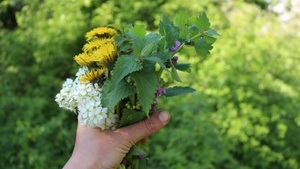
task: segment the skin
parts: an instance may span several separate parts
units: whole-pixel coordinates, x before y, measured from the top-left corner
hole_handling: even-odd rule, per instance
[[[75,145],[72,155],[66,164],[65,163],[64,169],[114,169],[118,167],[122,160],[128,152],[133,145],[139,141],[146,138],[150,135],[156,132],[163,127],[169,122],[170,118],[170,114],[166,111],[162,111],[153,114],[150,119],[147,119],[138,123],[115,130],[102,130],[98,128],[87,128],[78,123]]]

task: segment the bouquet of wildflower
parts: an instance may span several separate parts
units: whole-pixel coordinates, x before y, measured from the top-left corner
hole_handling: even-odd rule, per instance
[[[184,13],[179,13],[171,20],[165,16],[162,19],[159,24],[159,31],[156,33],[147,32],[144,25],[129,25],[123,28],[118,29],[113,27],[101,27],[93,29],[86,34],[87,43],[83,47],[83,52],[73,58],[80,66],[76,76],[75,80],[69,79],[65,81],[61,90],[56,96],[56,101],[60,107],[72,111],[78,115],[78,119],[84,126],[91,127],[98,127],[103,130],[108,129],[113,129],[135,123],[149,117],[152,113],[156,111],[157,101],[160,96],[170,97],[193,92],[195,90],[186,86],[173,86],[174,82],[182,82],[177,71],[186,71],[190,68],[190,63],[179,63],[179,57],[175,55],[185,46],[192,46],[201,57],[206,57],[210,52],[213,43],[219,35],[215,30],[211,29],[209,20],[204,12],[198,16],[190,17]],[[143,167],[148,153],[148,148],[147,143],[140,142],[134,146],[124,159],[120,168]]]

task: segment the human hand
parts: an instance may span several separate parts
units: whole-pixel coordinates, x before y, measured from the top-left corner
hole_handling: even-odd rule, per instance
[[[128,152],[133,145],[137,142],[147,137],[153,133],[157,131],[163,127],[168,123],[170,118],[170,114],[166,111],[162,111],[153,114],[150,119],[147,119],[135,124],[114,130],[102,130],[96,127],[92,128],[87,128],[83,126],[78,123],[75,145],[72,155],[66,164],[65,163],[64,169],[113,169],[118,167],[122,160]]]

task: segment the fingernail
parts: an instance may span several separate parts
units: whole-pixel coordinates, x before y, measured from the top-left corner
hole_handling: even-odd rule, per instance
[[[158,117],[160,121],[165,123],[166,122],[169,120],[170,116],[168,112],[164,111],[163,111],[159,113],[158,116]]]

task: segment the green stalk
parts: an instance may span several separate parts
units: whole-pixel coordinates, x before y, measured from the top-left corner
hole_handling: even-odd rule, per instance
[[[163,70],[164,69],[160,68],[157,74],[158,79],[160,79],[163,72]]]
[[[139,169],[139,159],[135,158],[137,159],[134,159],[134,163],[133,161],[134,164],[133,166],[134,168],[135,169]],[[141,142],[140,140],[137,144],[136,142],[136,146],[140,148],[141,144]]]
[[[126,169],[126,166],[123,164],[119,164],[121,165],[117,168],[120,169]]]
[[[179,51],[181,51],[179,50],[183,48],[183,47],[186,43],[187,42],[183,42],[180,46],[176,51],[175,53],[174,51],[174,54],[178,52]],[[198,37],[199,37],[203,34],[201,33],[199,34],[198,34],[191,38],[190,41],[191,41],[197,38]]]
[[[131,95],[130,97],[129,95],[130,105],[131,107],[136,106],[136,102],[135,95]]]
[[[116,106],[116,114],[117,112],[119,119],[121,116],[120,112],[121,114],[120,109],[120,104],[119,102]]]
[[[135,159],[134,162],[134,167],[133,165],[134,169],[139,169],[139,159]]]

